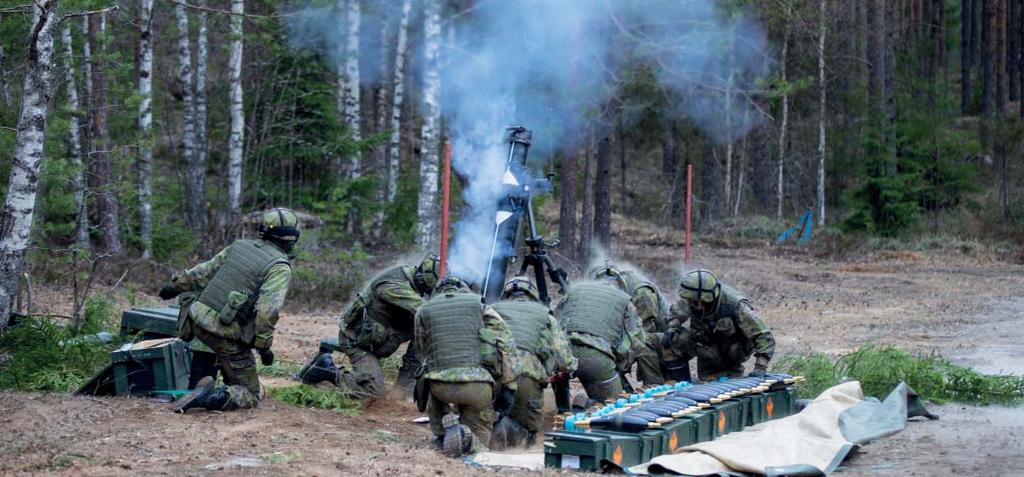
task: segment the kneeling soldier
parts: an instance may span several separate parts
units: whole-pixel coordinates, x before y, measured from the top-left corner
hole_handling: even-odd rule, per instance
[[[494,310],[498,312],[509,326],[518,349],[519,363],[518,387],[513,407],[509,416],[498,423],[492,436],[491,447],[497,449],[533,443],[536,435],[543,426],[543,392],[550,381],[567,381],[576,370],[577,360],[573,355],[567,338],[548,307],[541,303],[538,289],[527,277],[516,276],[509,280],[504,287],[502,301],[493,305]]]
[[[424,359],[424,374],[419,378],[415,395],[420,411],[429,410],[430,425],[435,438],[434,442],[450,456],[486,450],[493,424],[511,411],[517,386],[517,355],[509,327],[492,308],[482,303],[480,295],[473,293],[465,283],[456,277],[448,276],[438,284],[431,299],[422,305],[415,316],[416,343]]]
[[[184,341],[196,337],[216,353],[226,387],[216,387],[213,377],[204,377],[190,394],[180,399],[173,408],[178,413],[193,408],[227,410],[256,407],[263,396],[253,354],[253,348],[259,353],[263,365],[271,365],[275,359],[271,349],[275,327],[288,290],[291,269],[290,258],[293,248],[300,235],[297,216],[289,209],[279,208],[264,212],[259,227],[260,238],[256,240],[237,240],[208,261],[173,276],[170,283],[158,293],[162,299],[170,299],[186,292],[193,292],[194,297],[183,302],[188,308],[188,313],[182,313],[179,334]]]

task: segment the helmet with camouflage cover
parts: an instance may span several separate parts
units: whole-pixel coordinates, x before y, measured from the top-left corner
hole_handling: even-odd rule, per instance
[[[540,301],[540,292],[536,285],[526,276],[514,276],[506,282],[502,294],[502,298],[505,299],[518,295],[524,295],[534,301]]]
[[[416,267],[413,277],[414,284],[419,292],[424,295],[431,293],[438,283],[439,277],[440,261],[436,255],[432,254],[427,254],[421,262]]]
[[[458,292],[467,292],[471,291],[470,287],[461,279],[459,277],[452,275],[448,275],[441,279],[433,290],[435,294],[441,293]]]
[[[686,273],[682,279],[680,285],[679,296],[684,300],[690,304],[691,308],[699,307],[702,310],[709,309],[713,309],[718,300],[721,295],[721,284],[717,277],[710,271],[703,269],[695,269]]]
[[[287,208],[274,208],[264,212],[258,225],[258,231],[261,238],[272,241],[280,245],[287,250],[290,250],[298,240],[300,236],[300,230],[298,216],[291,210]]]
[[[606,261],[604,266],[594,269],[591,274],[593,279],[610,283],[616,285],[621,290],[626,291],[626,279],[622,270]]]

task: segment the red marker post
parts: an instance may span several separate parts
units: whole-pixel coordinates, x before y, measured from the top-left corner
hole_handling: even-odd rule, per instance
[[[692,181],[692,164],[687,164],[687,180],[686,191],[685,214],[685,241],[684,264],[688,265],[690,261],[691,225]]]
[[[443,189],[442,219],[441,230],[440,269],[440,276],[444,277],[446,272],[446,268],[448,244],[448,236],[449,214],[451,163],[452,145],[446,142],[444,156]]]

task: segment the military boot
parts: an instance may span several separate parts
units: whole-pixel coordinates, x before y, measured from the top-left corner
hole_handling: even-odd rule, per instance
[[[449,457],[458,457],[469,452],[472,447],[472,439],[473,435],[470,429],[466,426],[459,424],[458,416],[451,414],[446,414],[442,420],[442,424],[445,430],[442,446],[442,452]]]
[[[209,410],[221,410],[227,404],[229,397],[224,387],[216,387],[214,378],[207,376],[201,379],[197,384],[194,390],[187,395],[179,399],[172,408],[173,412],[184,413],[190,409],[197,408],[201,408]]]
[[[303,384],[312,385],[325,381],[337,385],[339,384],[339,372],[330,353],[324,353],[317,356],[313,361],[309,363],[301,369],[298,375]]]

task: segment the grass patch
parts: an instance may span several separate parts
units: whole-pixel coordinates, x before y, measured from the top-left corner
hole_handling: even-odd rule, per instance
[[[336,389],[330,389],[301,384],[299,385],[268,389],[268,394],[275,399],[283,403],[294,407],[327,409],[352,415],[357,415],[361,409],[361,402]]]
[[[108,323],[112,308],[108,301],[100,299],[91,299],[86,303],[83,328],[77,336],[65,325],[65,321],[48,317],[37,317],[29,318],[3,331],[0,335],[0,389],[12,389],[28,391],[46,391],[69,392],[74,391],[110,362],[110,352],[121,344],[116,332]],[[110,332],[116,337],[112,343],[104,343],[86,339],[91,335],[102,331]]]
[[[264,461],[271,463],[287,463],[291,461],[295,460],[301,457],[300,453],[296,451],[291,452],[275,452],[261,456]]]
[[[276,360],[271,366],[259,366],[259,376],[278,378],[289,378],[297,374],[301,368],[301,364],[285,361]]]
[[[892,346],[880,346],[868,344],[834,362],[822,354],[783,357],[773,366],[778,371],[806,376],[807,381],[797,388],[800,397],[813,398],[829,387],[846,380],[860,380],[865,394],[880,397],[887,395],[899,382],[904,381],[923,398],[939,403],[953,401],[971,404],[984,405],[996,403],[1013,404],[1024,402],[1024,377],[1012,375],[987,375],[966,367],[954,364],[934,353],[926,356],[913,356]]]

